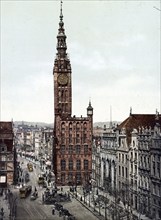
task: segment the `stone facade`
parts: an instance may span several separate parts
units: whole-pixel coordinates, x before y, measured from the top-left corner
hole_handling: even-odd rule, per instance
[[[94,136],[93,140],[92,153],[92,185],[94,190],[97,191],[98,186],[101,186],[101,158],[100,154],[101,150],[101,137],[99,136]]]
[[[121,198],[125,206],[129,205],[130,209],[129,211],[133,213],[133,218],[138,217],[141,219],[150,219],[152,215],[151,212],[152,211],[151,202],[152,198],[151,193],[151,176],[150,178],[151,167],[150,163],[151,157],[150,149],[153,149],[155,145],[153,140],[152,144],[153,131],[156,124],[156,115],[154,114],[149,115],[141,114],[131,114],[128,118],[119,125],[117,129],[119,146],[117,153],[118,154],[117,175],[118,189],[125,188],[126,194],[122,194]],[[158,114],[158,123],[161,124],[161,118]],[[158,148],[159,149],[159,142],[157,142]],[[124,152],[122,149],[124,144]],[[159,156],[155,156],[155,160]],[[157,155],[160,155],[158,150]],[[122,182],[123,186],[119,183]],[[121,165],[119,161],[121,161]],[[124,141],[121,140],[124,139]]]
[[[161,124],[157,123],[154,129],[154,133],[152,137],[152,143],[150,149],[150,164],[151,162],[150,169],[150,182],[151,188],[150,186],[151,204],[151,208],[150,215],[153,219],[157,219],[157,220],[161,219]]]
[[[116,154],[117,146],[116,137],[116,133],[111,129],[110,129],[107,131],[105,130],[102,137],[101,142],[102,147],[101,150],[100,157],[101,155],[101,187],[102,187],[107,191],[110,193],[113,193],[116,187]]]
[[[112,196],[118,201],[118,206],[124,209],[124,219],[133,219],[148,220],[152,219],[161,220],[161,144],[161,132],[160,128],[161,124],[161,116],[159,113],[146,115],[147,114],[134,114],[130,113],[130,116],[119,125],[116,128],[105,130],[99,136],[99,142],[95,140],[93,144],[92,176],[97,187]],[[101,164],[99,169],[97,169],[99,162]]]
[[[159,120],[156,120],[156,125],[152,128],[143,127],[139,129],[138,139],[139,145],[139,192],[139,212],[143,219],[161,219],[161,136],[160,125]]]

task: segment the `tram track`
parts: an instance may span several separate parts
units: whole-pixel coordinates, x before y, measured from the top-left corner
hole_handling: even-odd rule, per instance
[[[18,192],[17,199],[17,220],[41,220],[49,219],[50,212],[49,208],[44,209],[44,208],[41,202],[41,194],[42,188],[39,187],[37,183],[38,173],[40,173],[40,169],[37,165],[37,167],[34,167],[33,172],[29,172],[30,179],[27,185],[31,185],[32,187],[32,192],[30,193],[34,192],[36,186],[38,192],[38,196],[39,196],[36,200],[32,201],[30,199],[31,194],[27,196],[28,197],[22,199],[19,197],[19,193]],[[26,170],[27,170],[27,165],[28,161],[24,160],[23,159],[22,167],[23,171]]]

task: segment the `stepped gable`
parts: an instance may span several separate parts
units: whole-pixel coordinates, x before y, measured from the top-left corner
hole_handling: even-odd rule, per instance
[[[131,142],[131,134],[134,128],[135,129],[139,130],[139,127],[149,128],[153,129],[157,122],[158,123],[161,125],[161,115],[151,114],[130,114],[130,116],[121,123],[116,129],[121,131],[124,127],[126,131],[127,140],[128,146]]]

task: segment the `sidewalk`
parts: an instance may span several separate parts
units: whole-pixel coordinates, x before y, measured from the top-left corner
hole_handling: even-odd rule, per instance
[[[110,218],[106,212],[106,219],[105,216],[105,208],[103,211],[100,205],[99,207],[94,204],[91,195],[89,197],[88,195],[84,196],[82,191],[80,187],[77,187],[77,191],[71,192],[69,192],[71,195],[72,196],[78,201],[87,209],[99,219],[102,220],[110,220]]]
[[[98,219],[110,220],[114,218],[114,216],[118,218],[119,219],[126,219],[128,218],[127,213],[122,203],[118,204],[113,196],[110,196],[107,192],[99,190],[99,188],[97,193],[93,191],[93,192],[88,193],[84,194],[83,192],[83,188],[78,186],[76,191],[72,192],[70,192],[71,194],[72,195],[88,209],[95,214],[96,214]],[[129,219],[132,219],[132,216],[129,216]]]
[[[0,220],[2,216],[4,217],[1,219],[5,219],[3,220],[8,219],[6,220],[10,219],[10,213],[9,204],[9,200],[7,198],[5,191],[7,189],[4,189],[2,197],[1,195],[0,198]],[[1,213],[2,211],[3,213],[2,215]]]
[[[3,193],[0,197],[0,219],[7,220],[14,220],[16,219],[17,205],[17,188],[16,190],[15,186],[10,186],[7,188],[3,189]]]

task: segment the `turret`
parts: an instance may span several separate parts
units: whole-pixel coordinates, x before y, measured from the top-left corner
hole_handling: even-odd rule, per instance
[[[91,101],[89,101],[89,106],[87,108],[87,116],[93,116],[93,107],[91,105]]]

